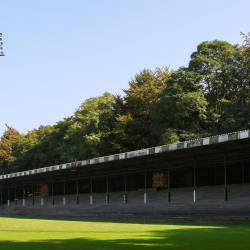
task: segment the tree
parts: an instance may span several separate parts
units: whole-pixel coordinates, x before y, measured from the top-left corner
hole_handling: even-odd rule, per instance
[[[203,42],[197,46],[197,51],[192,53],[191,58],[188,69],[191,72],[195,72],[199,74],[202,78],[200,82],[203,87],[203,91],[209,101],[210,108],[212,108],[215,112],[220,111],[220,106],[219,104],[221,99],[232,100],[238,99],[242,91],[244,91],[245,85],[242,85],[242,81],[238,77],[238,69],[241,68],[241,62],[240,49],[238,45],[232,45],[227,42],[215,40],[211,42]]]
[[[206,126],[207,116],[207,112],[206,108],[208,104],[203,92],[201,91],[202,87],[200,84],[201,76],[194,72],[189,72],[183,68],[182,68],[172,73],[166,82],[167,88],[163,90],[157,103],[152,113],[152,121],[151,128],[152,134],[156,135],[158,140],[158,144],[165,144],[194,139],[200,137],[204,132],[204,127]]]
[[[169,143],[191,139],[203,136],[232,132],[239,130],[250,128],[249,119],[249,103],[250,91],[249,63],[247,63],[249,58],[249,36],[244,35],[244,46],[232,45],[226,42],[216,40],[209,42],[203,42],[197,46],[197,50],[191,54],[191,59],[187,68],[182,68],[172,73],[166,82],[167,86],[160,98],[153,113],[153,122],[152,127],[158,135],[158,139],[165,143]]]
[[[129,82],[129,90],[122,90],[125,92],[124,103],[126,113],[119,114],[117,118],[117,131],[119,131],[120,139],[121,143],[123,146],[123,150],[132,150],[149,147],[153,144],[154,139],[150,133],[149,127],[151,123],[151,113],[155,104],[157,103],[160,93],[167,87],[165,80],[170,74],[169,67],[165,67],[161,68],[156,68],[154,71],[147,69],[142,70],[140,73],[135,75]]]
[[[65,144],[61,146],[60,151],[63,158],[69,161],[76,158],[80,160],[92,158],[97,157],[103,154],[103,152],[100,152],[100,148],[105,148],[101,145],[105,140],[112,131],[109,130],[109,118],[112,114],[112,105],[114,101],[114,97],[112,94],[105,92],[102,96],[98,97],[93,97],[88,99],[76,110],[72,119],[72,123],[67,130],[64,138],[65,140]]]
[[[7,128],[7,130],[6,130],[1,138],[0,151],[0,165],[2,169],[6,172],[16,171],[13,165],[13,163],[16,159],[14,155],[13,155],[15,152],[17,148],[17,143],[18,139],[23,137],[23,135],[19,133],[16,129],[5,124]]]

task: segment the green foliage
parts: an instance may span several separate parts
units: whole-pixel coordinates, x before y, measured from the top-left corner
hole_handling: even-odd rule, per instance
[[[170,72],[169,67],[165,67],[161,68],[157,68],[153,71],[146,69],[142,70],[140,73],[135,75],[129,83],[129,90],[124,90],[125,94],[124,100],[126,113],[118,116],[118,126],[121,137],[120,136],[123,146],[124,144],[123,151],[128,150],[134,150],[139,148],[143,148],[150,147],[150,145],[154,144],[154,137],[152,137],[149,128],[152,121],[151,114],[155,104],[157,103],[160,94],[167,86],[165,80],[170,76]]]
[[[240,123],[239,116],[243,115],[241,108],[245,109],[247,104],[249,103],[250,85],[250,75],[246,71],[244,49],[237,45],[232,45],[226,42],[216,40],[211,42],[204,42],[197,46],[197,52],[195,52],[191,55],[191,59],[188,70],[199,74],[201,78],[200,84],[203,86],[202,90],[208,102],[208,110],[215,116],[220,117],[217,123],[212,127],[210,132],[213,134],[220,133],[226,133],[230,131],[234,131],[237,127],[240,130],[247,128],[246,123]],[[238,117],[236,123],[238,124],[236,127],[235,122],[226,125],[225,121],[231,120],[232,113]],[[234,111],[228,109],[229,107],[234,109]],[[249,118],[249,114],[245,117]]]
[[[15,153],[16,157],[15,166],[21,171],[31,169],[58,164],[63,161],[58,152],[58,143],[62,138],[62,129],[63,131],[62,123],[58,123],[57,125],[51,126],[40,126],[39,129],[34,129],[30,131],[22,138],[18,140],[18,145],[17,149]]]
[[[153,121],[151,127],[152,133],[156,135],[158,140],[158,144],[167,143],[171,143],[193,139],[205,136],[231,132],[250,128],[249,119],[249,107],[250,85],[249,64],[246,63],[248,57],[249,37],[245,35],[245,45],[241,47],[237,45],[232,45],[226,42],[217,40],[210,42],[203,42],[197,46],[197,51],[192,53],[188,68],[181,68],[171,74],[171,76],[166,80],[167,88],[163,90],[159,101],[156,105],[152,115]]]
[[[155,106],[155,108],[152,114],[153,121],[151,127],[152,133],[156,135],[160,144],[174,143],[180,141],[194,139],[200,136],[203,131],[207,119],[206,112],[206,108],[208,104],[199,84],[201,77],[196,73],[188,72],[183,68],[180,69],[172,73],[166,82],[168,86],[162,93],[158,102]]]
[[[198,45],[196,52],[192,53],[191,58],[188,69],[189,71],[198,73],[201,77],[201,83],[203,87],[203,91],[206,95],[206,98],[209,99],[209,106],[215,111],[219,113],[221,109],[220,102],[221,99],[230,100],[236,100],[241,103],[244,103],[244,97],[243,93],[248,92],[249,88],[249,82],[243,82],[240,76],[241,69],[242,63],[242,54],[239,45],[232,45],[226,42],[216,40],[211,42],[204,42]]]
[[[15,156],[15,152],[17,148],[18,144],[18,139],[24,136],[17,131],[17,130],[12,127],[11,127],[6,124],[7,130],[6,130],[1,138],[0,151],[0,164],[1,168],[5,170],[5,172],[9,172],[12,171],[13,167],[13,162],[14,162],[16,158]]]
[[[112,106],[114,102],[114,96],[111,94],[106,92],[103,96],[97,97],[93,97],[87,100],[76,110],[72,119],[72,123],[67,130],[64,138],[65,142],[60,148],[61,155],[67,162],[75,158],[79,160],[93,158],[103,154],[105,152],[100,152],[100,148],[105,149],[107,148],[109,134],[112,132],[109,128],[112,121]]]
[[[169,67],[157,68],[153,71],[149,69],[144,69],[134,76],[129,82],[129,88],[124,90],[125,96],[113,95],[107,92],[98,97],[92,97],[84,101],[74,114],[52,126],[41,126],[30,131],[26,135],[21,134],[9,125],[1,139],[0,152],[0,169],[5,172],[20,171],[69,162],[76,159],[80,160],[156,146],[162,144],[174,143],[217,134],[227,133],[250,128],[250,33],[242,35],[244,41],[242,46],[234,45],[224,41],[206,41],[199,44],[196,51],[192,53],[188,67],[182,67],[175,71],[170,71]]]

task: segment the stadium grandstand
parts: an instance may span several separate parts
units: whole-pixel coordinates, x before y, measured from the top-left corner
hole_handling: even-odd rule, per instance
[[[44,214],[57,216],[61,215],[82,216],[92,216],[96,217],[104,215],[136,216],[148,214],[162,215],[172,213],[246,213],[250,210],[250,130],[237,132],[173,144],[91,159],[52,166],[15,173],[1,175],[0,178],[2,214],[16,214],[39,215]]]

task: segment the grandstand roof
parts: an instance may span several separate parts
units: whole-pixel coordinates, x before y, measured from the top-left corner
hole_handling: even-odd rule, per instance
[[[189,141],[174,144],[166,145],[119,154],[80,161],[73,163],[69,163],[36,169],[15,173],[3,175],[0,176],[0,185],[14,186],[15,185],[27,185],[52,182],[73,180],[80,179],[119,175],[126,173],[128,174],[154,170],[159,171],[176,168],[181,168],[194,166],[194,161],[197,167],[204,167],[217,164],[223,164],[225,155],[227,163],[245,160],[250,160],[250,156],[249,152],[250,146],[250,130],[245,130],[232,133],[215,136]]]

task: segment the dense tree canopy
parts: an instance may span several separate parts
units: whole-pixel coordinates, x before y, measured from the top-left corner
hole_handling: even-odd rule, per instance
[[[101,96],[89,98],[83,102],[73,115],[58,122],[52,126],[41,126],[37,129],[32,130],[25,134],[21,134],[15,129],[7,125],[6,130],[1,138],[0,151],[0,169],[6,172],[15,172],[68,162],[75,159],[80,160],[156,146],[162,144],[174,143],[206,136],[242,130],[250,128],[250,33],[242,34],[243,40],[242,46],[234,45],[224,41],[215,40],[202,42],[197,46],[197,50],[191,54],[190,62],[187,67],[182,67],[172,72],[169,67],[157,68],[153,71],[149,69],[144,69],[134,76],[129,82],[129,88],[125,90],[123,96],[105,93]]]
[[[150,147],[154,142],[154,137],[151,136],[150,129],[150,125],[152,121],[151,113],[155,105],[158,101],[160,93],[167,87],[166,80],[171,74],[169,67],[165,67],[161,68],[157,68],[153,71],[146,69],[142,70],[140,73],[135,75],[129,82],[129,89],[123,91],[125,92],[124,101],[125,105],[126,113],[120,116],[119,117],[119,121],[123,122],[124,126],[124,133],[126,138],[127,139],[123,142],[126,150],[135,150],[139,148],[143,148]]]
[[[180,141],[193,139],[200,136],[204,131],[204,127],[206,127],[207,117],[207,107],[208,103],[201,89],[203,87],[198,83],[201,81],[201,77],[197,73],[187,72],[183,67],[178,70],[173,72],[166,82],[168,86],[161,94],[158,103],[157,102],[152,113],[153,120],[151,126],[152,133],[158,137],[161,144],[173,143]]]

